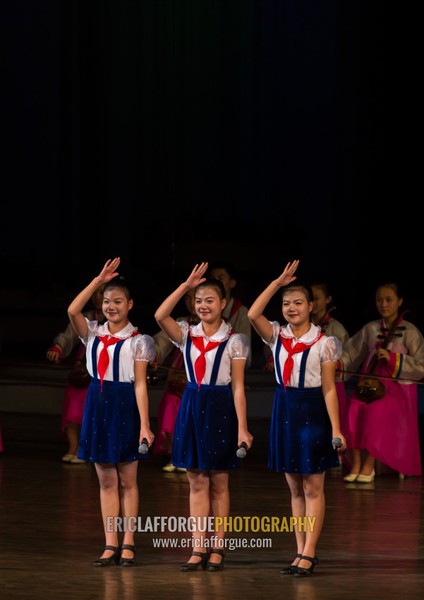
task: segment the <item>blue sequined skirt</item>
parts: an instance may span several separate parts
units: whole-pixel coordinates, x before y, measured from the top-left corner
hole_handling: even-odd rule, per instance
[[[138,452],[140,429],[140,418],[135,396],[134,383],[103,381],[101,393],[99,379],[93,379],[89,386],[86,399],[81,430],[78,457],[87,461],[108,464],[138,460],[141,456]]]
[[[268,459],[268,467],[277,472],[308,474],[324,472],[339,465],[337,452],[332,445],[332,429],[321,387],[300,389],[287,387],[285,391],[283,385],[278,385],[275,392],[271,420]]]
[[[236,456],[238,436],[238,423],[232,393],[231,386],[217,386],[201,385],[199,392],[197,384],[189,383],[184,392],[179,409],[174,431],[172,458],[172,463],[177,467],[199,470],[216,470],[220,471],[237,469],[240,465],[240,459]]]

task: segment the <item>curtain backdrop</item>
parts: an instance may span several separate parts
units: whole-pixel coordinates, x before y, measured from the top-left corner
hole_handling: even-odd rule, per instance
[[[328,279],[335,286],[339,304],[351,315],[352,292],[362,286],[364,308],[355,307],[358,327],[374,308],[372,294],[386,267],[370,268],[370,239],[377,231],[385,188],[384,158],[385,106],[384,67],[384,1],[368,0],[133,0],[47,1],[17,0],[3,6],[7,91],[3,100],[7,146],[3,195],[5,204],[0,249],[10,282],[21,286],[20,268],[27,268],[29,284],[38,285],[40,278],[66,288],[78,289],[110,256],[121,255],[125,272],[141,284],[144,300],[154,306],[198,261],[224,258],[234,262],[240,273],[239,287],[249,302],[268,280],[281,272],[288,259],[302,258],[302,276]]]

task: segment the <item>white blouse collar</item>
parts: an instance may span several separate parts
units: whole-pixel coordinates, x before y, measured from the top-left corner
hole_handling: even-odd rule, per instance
[[[281,331],[282,337],[292,339],[296,339],[306,344],[311,344],[317,340],[321,332],[320,327],[310,323],[310,329],[303,335],[299,339],[295,337],[290,325],[288,324],[283,327]]]
[[[115,334],[111,334],[109,329],[107,321],[105,324],[99,324],[98,329],[98,336],[111,336],[120,338],[124,339],[129,337],[137,328],[130,323],[129,323],[121,330]]]
[[[214,335],[208,338],[204,333],[202,323],[197,324],[190,327],[193,336],[200,336],[205,338],[211,341],[223,341],[229,337],[231,333],[232,329],[231,324],[226,322],[222,320],[220,327]]]

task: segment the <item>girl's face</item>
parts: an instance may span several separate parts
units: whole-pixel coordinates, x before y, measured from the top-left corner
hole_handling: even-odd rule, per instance
[[[96,310],[98,311],[102,309],[103,299],[103,294],[104,286],[102,286],[96,290],[92,296],[92,302]]]
[[[231,294],[231,290],[235,287],[236,281],[230,277],[229,273],[223,268],[216,268],[211,270],[210,277],[217,279],[222,282],[227,296],[229,298]]]
[[[216,290],[212,287],[202,287],[196,291],[195,298],[195,311],[201,321],[208,323],[212,323],[221,319],[222,312],[226,304],[226,299],[222,299]]]
[[[392,321],[397,318],[400,306],[402,305],[403,299],[398,297],[394,290],[390,287],[383,287],[378,288],[376,295],[376,306],[379,313],[386,321]]]
[[[312,286],[313,296],[314,300],[313,307],[313,314],[319,317],[326,314],[328,305],[331,301],[331,296],[325,296],[324,291],[320,287]]]
[[[282,302],[282,313],[286,321],[291,325],[297,327],[301,326],[310,321],[310,314],[313,308],[314,304],[313,302],[308,302],[304,292],[301,290],[293,290],[285,293]]]
[[[115,324],[119,324],[128,320],[128,314],[133,306],[133,300],[128,300],[123,289],[117,287],[115,288],[109,288],[104,292],[102,307],[103,313],[108,321]]]

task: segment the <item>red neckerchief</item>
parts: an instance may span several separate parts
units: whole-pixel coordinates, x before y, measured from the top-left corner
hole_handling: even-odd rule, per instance
[[[231,309],[229,317],[226,317],[222,316],[223,320],[228,323],[230,320],[236,313],[242,305],[242,301],[238,298],[234,298],[233,300],[233,304]]]
[[[230,316],[229,318],[233,317],[234,315],[239,309],[242,305],[242,303],[240,299],[238,298],[234,298],[233,305],[230,312]]]
[[[139,331],[135,331],[130,335],[126,338],[122,338],[110,336],[103,336],[97,335],[98,339],[103,343],[103,347],[101,351],[99,356],[97,368],[100,381],[100,388],[101,390],[103,381],[109,362],[108,347],[128,338],[139,334]]]
[[[319,324],[319,328],[320,327],[322,332],[325,333],[327,327],[332,317],[331,317],[329,313],[328,312]]]
[[[307,344],[301,342],[297,342],[293,348],[292,346],[293,338],[286,338],[280,335],[281,342],[288,354],[287,358],[284,364],[283,375],[283,381],[284,389],[288,383],[289,383],[293,368],[294,364],[293,355],[305,351],[313,345],[323,336],[322,331],[317,339],[311,343]]]
[[[202,381],[204,377],[206,369],[206,364],[205,353],[215,348],[220,345],[221,341],[209,341],[205,348],[204,345],[204,340],[203,336],[194,336],[190,334],[191,340],[195,347],[199,350],[201,354],[197,358],[194,365],[196,380],[199,390]]]

